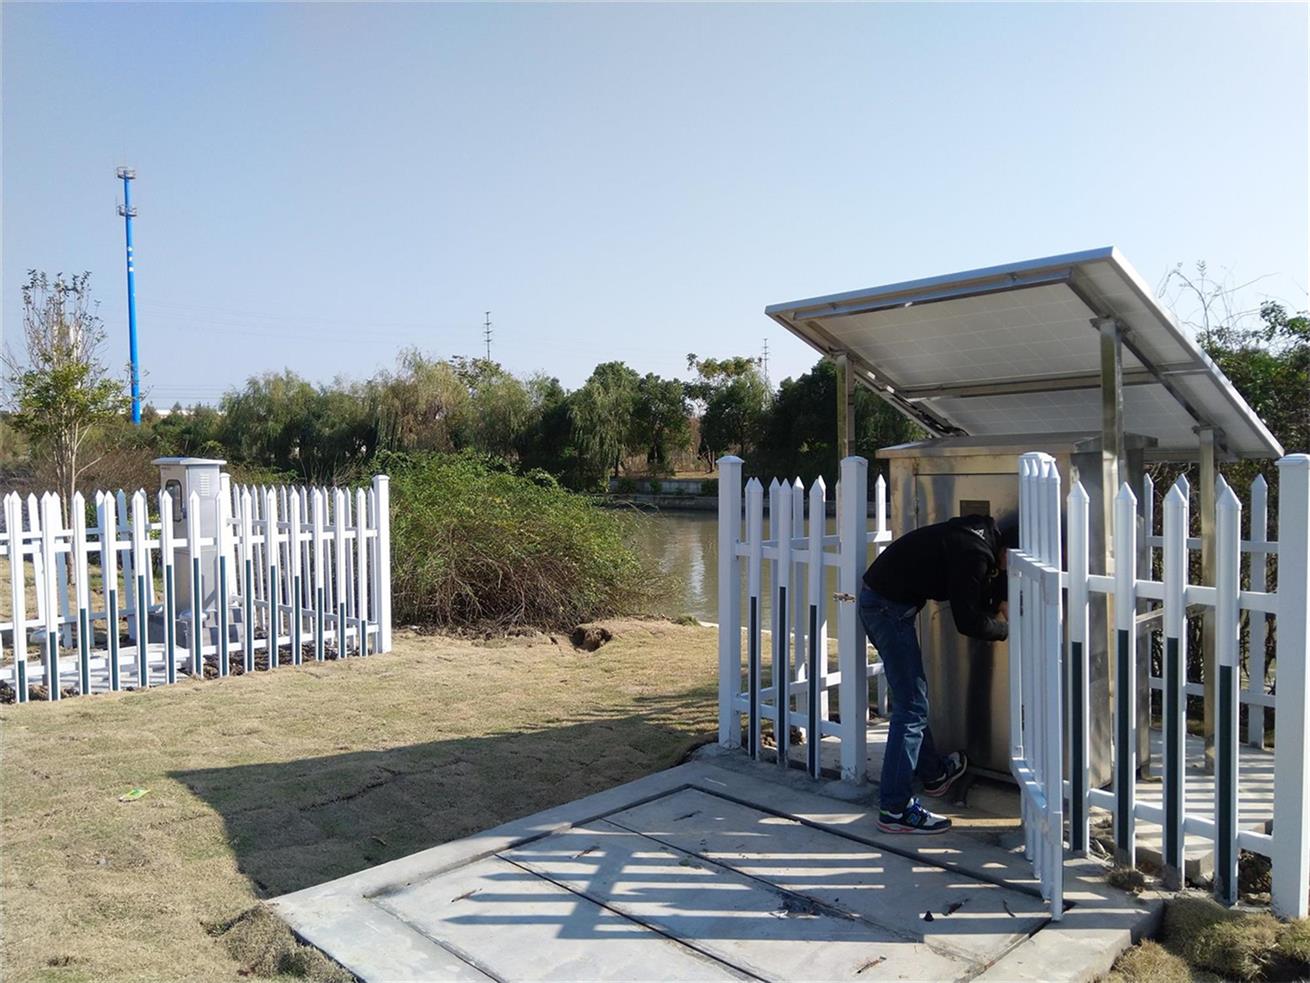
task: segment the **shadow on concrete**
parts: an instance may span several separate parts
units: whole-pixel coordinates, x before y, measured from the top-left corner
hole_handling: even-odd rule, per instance
[[[261,897],[276,896],[327,881],[577,799],[675,764],[714,735],[690,731],[685,724],[689,704],[712,705],[717,693],[708,686],[676,694],[633,698],[634,713],[590,717],[575,706],[560,709],[567,722],[532,731],[439,740],[381,750],[346,750],[349,736],[325,721],[323,742],[341,753],[288,761],[177,771],[170,773],[221,815],[238,865]],[[440,732],[441,694],[433,693],[433,730]]]

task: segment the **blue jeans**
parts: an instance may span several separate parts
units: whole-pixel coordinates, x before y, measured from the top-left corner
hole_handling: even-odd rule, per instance
[[[892,601],[865,587],[860,596],[860,618],[869,639],[878,652],[891,695],[892,710],[880,780],[880,809],[900,814],[912,796],[912,783],[915,776],[928,783],[940,779],[946,770],[936,749],[928,722],[927,685],[915,622],[918,609],[915,605]]]

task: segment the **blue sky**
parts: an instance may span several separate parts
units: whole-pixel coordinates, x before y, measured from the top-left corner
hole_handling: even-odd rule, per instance
[[[140,343],[148,393],[158,405],[213,399],[251,374],[288,367],[316,381],[369,375],[411,343],[439,355],[479,353],[484,309],[493,311],[493,356],[516,372],[544,371],[575,387],[598,360],[623,359],[639,370],[683,376],[685,355],[757,354],[767,337],[774,381],[812,365],[812,352],[762,315],[771,302],[1113,244],[1154,284],[1172,264],[1203,259],[1243,280],[1269,273],[1252,291],[1307,306],[1307,5],[969,5],[696,6],[508,5],[27,5],[3,4],[3,315],[5,344],[19,342],[20,284],[27,268],[92,272],[114,362],[126,362],[126,304],[116,164],[134,165]]]

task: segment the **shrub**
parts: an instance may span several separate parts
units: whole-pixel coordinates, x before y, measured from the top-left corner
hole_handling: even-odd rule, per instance
[[[634,544],[640,516],[605,509],[554,484],[514,474],[503,464],[469,454],[412,460],[393,459],[392,541],[394,610],[397,621],[444,627],[529,625],[544,628],[570,628],[584,621],[643,610],[656,594],[661,578],[644,564]]]
[[[717,496],[719,491],[717,478],[710,478],[702,481],[700,494],[703,496]]]
[[[617,479],[615,486],[616,493],[628,495],[636,493],[637,488],[636,483],[630,476]]]
[[[648,483],[649,487],[649,493],[653,495],[660,495],[662,488],[662,484],[660,480],[656,478],[651,478]]]

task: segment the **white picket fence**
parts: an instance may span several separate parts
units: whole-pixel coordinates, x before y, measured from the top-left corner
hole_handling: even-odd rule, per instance
[[[235,486],[223,475],[213,500],[191,494],[186,511],[186,535],[177,535],[171,518],[175,504],[168,492],[158,492],[154,518],[149,495],[96,492],[94,524],[88,521],[87,503],[80,493],[72,497],[66,526],[59,496],[6,495],[0,539],[0,567],[8,576],[9,615],[0,625],[0,678],[7,678],[17,702],[26,702],[33,687],[43,687],[49,700],[58,700],[69,690],[77,694],[174,684],[180,672],[203,679],[207,664],[218,677],[316,660],[391,650],[391,605],[388,478],[377,475],[368,489]],[[202,509],[215,510],[217,536],[200,535]],[[190,573],[190,596],[179,597],[179,566]],[[201,561],[205,550],[217,555],[217,568]]]
[[[1011,770],[1020,790],[1020,810],[1025,837],[1025,855],[1032,863],[1054,921],[1063,918],[1063,790],[1061,662],[1064,634],[1062,607],[1060,477],[1055,458],[1041,452],[1020,457],[1020,546],[1008,556],[1008,605],[1013,622],[1008,642],[1010,698]],[[1071,656],[1070,665],[1085,664],[1085,652]],[[1079,629],[1071,622],[1071,637]],[[1086,688],[1085,671],[1080,685]]]
[[[1187,535],[1189,488],[1182,479],[1165,496],[1162,535],[1146,541],[1163,552],[1163,580],[1140,575],[1133,559],[1116,563],[1113,576],[1088,573],[1089,513],[1087,496],[1076,482],[1068,497],[1068,571],[1058,567],[1058,555],[1043,552],[1059,529],[1039,531],[1061,513],[1060,487],[1034,455],[1026,455],[1021,506],[1037,515],[1023,518],[1028,538],[1010,561],[1019,571],[1021,603],[1011,602],[1011,701],[1022,706],[1018,760],[1036,761],[1044,799],[1040,802],[1029,792],[1024,819],[1029,841],[1047,846],[1058,825],[1060,796],[1052,794],[1051,777],[1058,772],[1062,741],[1069,739],[1070,778],[1063,789],[1069,800],[1069,844],[1076,853],[1087,851],[1090,806],[1111,810],[1117,855],[1122,863],[1134,864],[1138,820],[1163,827],[1166,875],[1181,881],[1185,836],[1201,836],[1215,845],[1215,894],[1224,904],[1236,901],[1238,852],[1246,849],[1272,860],[1272,907],[1279,916],[1305,917],[1310,886],[1310,758],[1308,644],[1310,626],[1310,455],[1290,455],[1279,461],[1279,541],[1265,540],[1263,483],[1253,488],[1255,518],[1248,540],[1241,540],[1241,504],[1222,477],[1217,483],[1215,584],[1191,584],[1188,557],[1201,544]],[[1200,609],[1213,611],[1218,665],[1214,795],[1203,802],[1186,793],[1186,696],[1200,689],[1186,684],[1186,619]],[[1137,745],[1137,616],[1139,601],[1160,609],[1164,632],[1163,804],[1136,801]],[[1114,779],[1112,790],[1089,788],[1088,600],[1094,594],[1106,595],[1114,610],[1115,690],[1113,740]],[[1242,789],[1239,761],[1238,708],[1244,697],[1254,707],[1275,707],[1275,781],[1272,830],[1242,829],[1237,822]],[[1116,558],[1136,558],[1139,515],[1137,497],[1126,484],[1116,496],[1112,541]],[[1050,623],[1051,594],[1056,576],[1067,591],[1067,649]],[[1265,692],[1263,654],[1267,618],[1276,630],[1276,695]],[[1239,691],[1242,611],[1251,622],[1250,686]],[[1066,669],[1071,724],[1066,732],[1058,717],[1061,681]],[[1033,854],[1039,877],[1060,879],[1047,854]],[[1266,566],[1276,560],[1277,591],[1267,590]],[[1250,589],[1241,589],[1244,557],[1249,567]]]
[[[790,484],[774,480],[769,489],[769,533],[765,539],[763,485],[753,477],[742,489],[742,459],[729,455],[719,460],[719,738],[724,747],[740,747],[744,716],[747,749],[753,758],[763,757],[763,723],[770,720],[779,766],[791,765],[790,733],[793,726],[802,732],[806,748],[804,766],[813,777],[822,774],[821,738],[836,738],[840,744],[840,771],[845,780],[861,781],[865,778],[869,678],[878,679],[878,699],[885,709],[886,695],[879,662],[870,666],[857,606],[862,576],[871,557],[890,541],[886,485],[880,476],[875,485],[874,530],[868,531],[868,463],[861,457],[843,459],[836,494],[837,534],[826,534],[827,489],[821,477],[806,491],[799,478]],[[838,568],[838,669],[829,669],[827,568]],[[769,564],[770,578],[769,656],[764,655],[765,630],[762,624],[764,565]],[[829,696],[836,687],[840,720],[829,719]],[[747,644],[743,677],[742,636]]]

